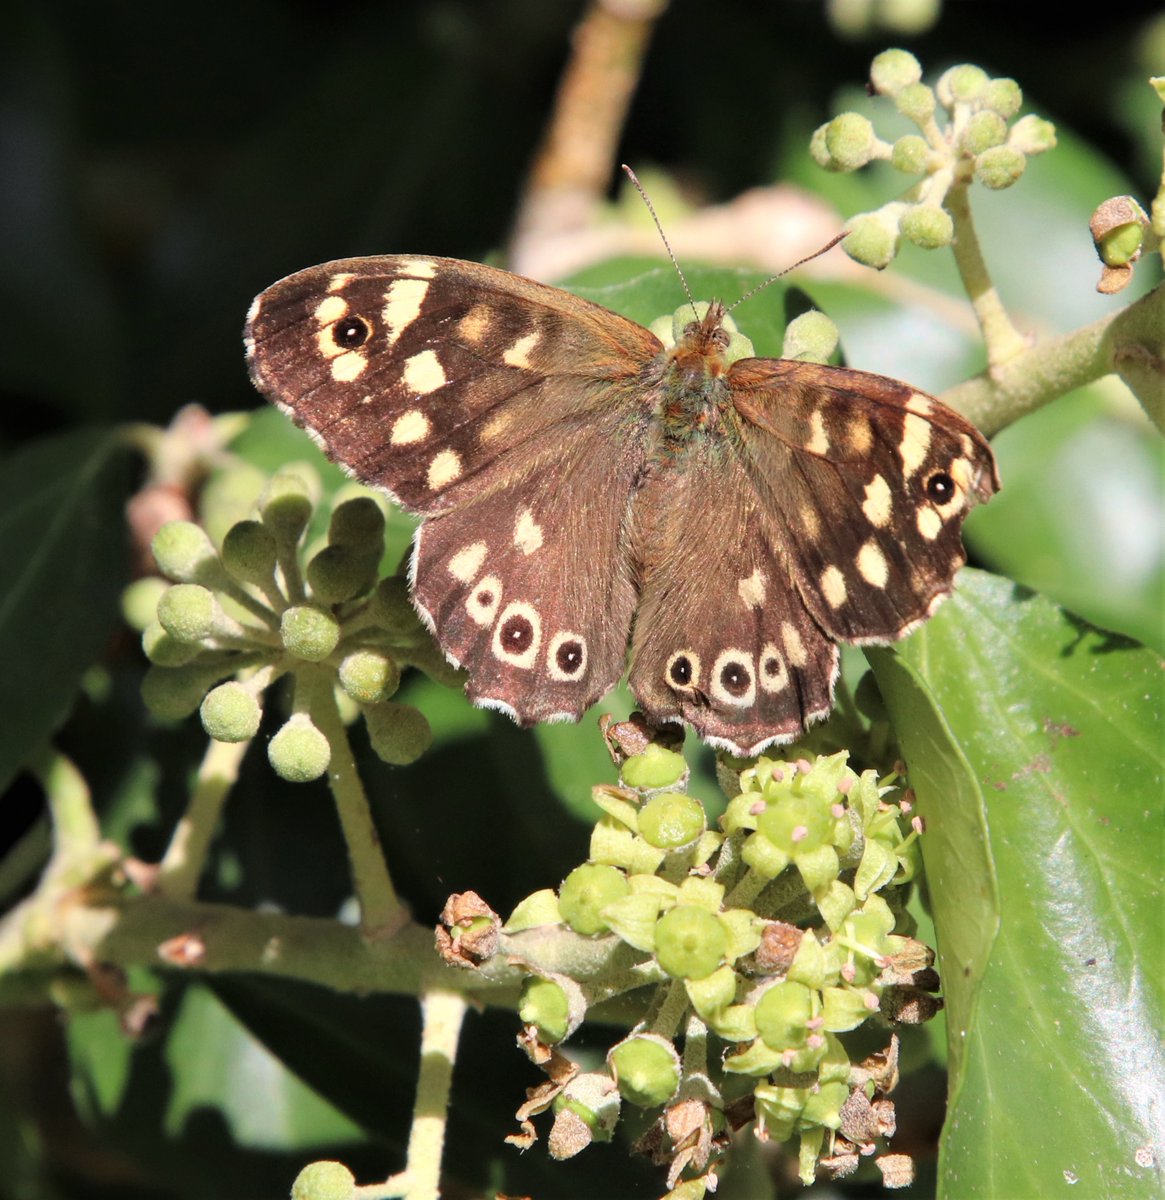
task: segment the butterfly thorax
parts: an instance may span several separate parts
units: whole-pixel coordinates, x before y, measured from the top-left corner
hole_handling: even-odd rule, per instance
[[[724,325],[725,308],[720,302],[713,302],[702,317],[692,319],[678,331],[677,343],[665,351],[662,357],[660,418],[663,446],[675,454],[694,436],[723,432],[723,417],[730,404],[730,396],[725,377],[733,359],[729,353],[731,335]]]

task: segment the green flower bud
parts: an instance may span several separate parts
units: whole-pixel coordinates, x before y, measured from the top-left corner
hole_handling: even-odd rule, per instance
[[[180,667],[192,662],[203,650],[198,644],[178,640],[165,630],[158,621],[146,627],[142,634],[142,650],[151,663],[163,667]]]
[[[202,527],[189,521],[173,521],[165,524],[154,537],[151,548],[160,571],[167,579],[182,583],[201,583],[212,588],[224,580],[222,567],[212,543]]]
[[[168,589],[159,600],[157,608],[158,622],[172,638],[179,642],[192,644],[200,642],[210,634],[214,626],[216,609],[213,593],[205,587],[195,584],[178,584]]]
[[[975,160],[974,172],[976,179],[985,186],[994,190],[1010,187],[1022,174],[1027,163],[1023,153],[1011,145],[995,146],[981,154]]]
[[[807,853],[824,844],[832,833],[835,820],[830,809],[811,796],[791,795],[777,803],[770,803],[758,818],[757,829],[760,834],[791,856]]]
[[[949,111],[957,103],[974,103],[985,91],[989,82],[988,74],[979,67],[972,64],[965,64],[949,68],[939,80],[936,89],[940,101]]]
[[[200,716],[204,730],[213,740],[235,744],[253,738],[258,730],[261,718],[261,708],[256,698],[238,681],[229,681],[209,691],[201,704]]]
[[[651,743],[642,753],[631,756],[624,762],[620,772],[622,781],[626,786],[643,791],[649,791],[676,786],[687,772],[687,765],[682,755]]]
[[[926,172],[930,161],[931,149],[923,137],[914,134],[901,137],[894,143],[890,161],[894,168],[906,174],[922,174]]]
[[[788,980],[767,989],[756,1004],[755,1017],[758,1035],[767,1046],[776,1051],[803,1048],[809,1032],[808,1023],[815,1015],[814,992],[800,983]]]
[[[1056,143],[1055,127],[1053,123],[1030,114],[1023,117],[1012,126],[1008,140],[1008,145],[1028,156],[1037,155],[1055,147]]]
[[[958,146],[965,154],[977,155],[995,146],[1003,144],[1008,139],[1008,129],[1005,120],[994,111],[982,110],[973,114],[964,128]]]
[[[258,506],[263,523],[269,528],[279,542],[285,546],[295,546],[310,521],[314,500],[320,489],[319,480],[313,468],[298,465],[294,470],[286,468],[272,476],[258,501]]]
[[[355,1177],[347,1167],[340,1162],[323,1160],[309,1164],[300,1171],[292,1185],[291,1200],[354,1200],[356,1193]]]
[[[385,518],[381,508],[373,498],[365,495],[352,498],[337,505],[331,515],[328,535],[330,544],[349,546],[357,552],[370,555],[379,560],[384,548]]]
[[[234,524],[227,532],[223,540],[222,555],[223,563],[230,575],[241,582],[264,586],[269,585],[273,580],[277,557],[275,537],[267,526],[255,520],[242,520]]]
[[[837,326],[823,313],[817,310],[810,310],[794,318],[785,329],[782,356],[787,359],[820,363],[826,363],[837,348],[839,337]]]
[[[953,219],[946,210],[936,204],[920,204],[909,207],[903,215],[900,225],[901,234],[909,241],[925,249],[935,249],[949,245],[954,240]]]
[[[786,1141],[792,1136],[809,1093],[809,1089],[783,1087],[761,1084],[754,1089],[757,1118],[763,1121],[769,1140],[776,1142]]]
[[[877,998],[874,992],[850,987],[831,987],[823,990],[821,1016],[823,1029],[836,1033],[856,1029],[878,1010]]]
[[[674,1094],[679,1084],[681,1073],[680,1059],[673,1044],[654,1034],[638,1034],[628,1038],[611,1049],[608,1055],[608,1064],[621,1094],[626,1101],[641,1107],[652,1107],[666,1103]]]
[[[866,165],[874,155],[878,142],[870,120],[859,114],[850,112],[841,114],[826,124],[824,138],[828,159],[826,169],[838,171],[851,171]]]
[[[668,792],[657,795],[647,802],[638,814],[638,827],[640,835],[653,847],[666,850],[673,850],[692,844],[706,829],[706,816],[702,803],[683,793]]]
[[[856,215],[849,223],[849,227],[842,243],[843,250],[857,262],[882,270],[896,255],[898,247],[898,235],[897,222],[890,222],[878,214],[865,213]]]
[[[280,630],[283,643],[288,652],[301,659],[311,662],[320,662],[330,655],[338,643],[341,631],[338,621],[329,613],[317,607],[305,604],[290,607],[282,614]]]
[[[1022,92],[1015,80],[1005,77],[990,79],[980,98],[981,106],[996,113],[1005,120],[1010,120],[1019,110],[1022,105]]]
[[[159,600],[170,587],[166,581],[156,576],[150,576],[136,580],[127,586],[122,593],[121,608],[123,618],[130,627],[142,632],[157,620],[157,609]]]
[[[933,117],[936,109],[936,97],[933,89],[923,83],[916,83],[903,88],[895,97],[895,106],[902,115],[921,127],[927,125]]]
[[[390,576],[380,580],[377,586],[371,602],[371,614],[377,625],[391,632],[414,631],[419,623],[419,618],[409,596],[407,580],[402,576]]]
[[[313,556],[307,567],[306,577],[314,598],[319,604],[332,605],[348,600],[370,589],[376,578],[377,559],[346,544],[329,544]]]
[[[716,916],[701,906],[679,904],[664,914],[657,923],[655,933],[655,956],[662,969],[674,978],[699,980],[708,976],[721,965],[727,945],[727,932]]]
[[[588,1071],[570,1080],[554,1102],[555,1122],[548,1139],[548,1148],[553,1158],[560,1161],[573,1156],[593,1142],[610,1141],[618,1120],[620,1105],[620,1095],[614,1082],[608,1075]]]
[[[268,746],[268,758],[277,775],[289,782],[302,783],[317,779],[325,773],[330,763],[331,747],[326,737],[311,721],[307,714],[299,713],[293,715],[275,735]]]
[[[557,895],[552,889],[546,888],[535,892],[518,903],[504,926],[506,933],[516,933],[530,928],[561,923],[561,918]]]
[[[1106,231],[1097,242],[1097,249],[1105,265],[1112,267],[1127,265],[1138,258],[1144,242],[1144,226],[1139,222],[1131,222]]]
[[[919,82],[922,75],[921,67],[914,55],[902,49],[889,49],[877,55],[871,65],[870,80],[874,90],[880,94],[894,96],[905,87]]]
[[[399,687],[401,674],[398,664],[389,654],[379,650],[361,649],[348,654],[341,662],[338,673],[340,684],[348,695],[361,704],[376,704],[390,698]]]
[[[404,766],[416,761],[432,744],[433,736],[427,718],[415,707],[390,701],[385,701],[364,707],[363,713],[372,748],[381,760],[391,765]]]
[[[553,979],[534,976],[525,978],[522,986],[518,1009],[518,1013],[523,1023],[535,1026],[540,1040],[548,1044],[556,1043],[566,1037],[570,1023],[569,1000],[561,984]]]
[[[578,933],[588,936],[606,933],[609,927],[601,914],[603,907],[628,895],[629,887],[625,874],[614,867],[597,864],[584,864],[570,873],[559,889],[559,907],[563,920]]]

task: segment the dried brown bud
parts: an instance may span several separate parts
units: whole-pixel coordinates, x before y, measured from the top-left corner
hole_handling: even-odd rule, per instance
[[[450,895],[441,915],[441,922],[435,929],[435,942],[438,953],[447,964],[475,970],[497,951],[501,919],[474,891]]]

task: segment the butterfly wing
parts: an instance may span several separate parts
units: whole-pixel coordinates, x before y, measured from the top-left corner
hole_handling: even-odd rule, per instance
[[[832,638],[849,643],[886,643],[907,635],[952,590],[955,573],[966,559],[960,534],[964,518],[974,504],[988,499],[1000,486],[993,455],[984,438],[971,424],[940,402],[897,381],[863,372],[784,360],[746,359],[734,364],[727,376],[738,427],[741,460],[782,549],[796,590],[819,626]]]
[[[791,583],[784,553],[735,449],[728,441],[702,438],[692,444],[681,465],[657,473],[649,481],[635,501],[634,542],[643,573],[632,644],[630,686],[651,720],[687,721],[707,742],[748,757],[773,741],[788,741],[829,712],[838,664],[838,649],[811,617]]]
[[[351,473],[427,519],[419,530],[412,563],[414,600],[447,654],[469,670],[471,698],[511,712],[521,723],[577,716],[619,679],[635,600],[623,528],[652,412],[635,381],[662,347],[650,332],[594,304],[503,271],[452,259],[393,256],[343,260],[299,272],[267,289],[256,301],[246,329],[253,381]]]
[[[952,588],[954,575],[965,559],[960,534],[965,513],[999,487],[994,460],[986,441],[970,424],[937,401],[892,380],[866,373],[783,360],[745,359],[730,366],[726,381],[729,400],[720,428],[691,437],[680,459],[654,473],[635,503],[635,556],[645,567],[632,647],[631,687],[652,718],[688,721],[708,741],[750,756],[772,741],[788,741],[830,711],[838,660],[836,642],[868,643],[896,641],[916,626]]]

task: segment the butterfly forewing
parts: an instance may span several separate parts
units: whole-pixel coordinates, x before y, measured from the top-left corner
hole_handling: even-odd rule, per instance
[[[738,417],[743,463],[758,494],[766,525],[788,561],[793,583],[816,622],[835,640],[873,644],[897,640],[917,625],[952,588],[955,571],[963,562],[962,521],[973,504],[989,498],[999,486],[993,456],[980,433],[942,403],[897,381],[858,371],[783,360],[750,359],[736,363],[728,375],[733,404]]]

